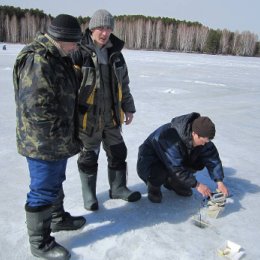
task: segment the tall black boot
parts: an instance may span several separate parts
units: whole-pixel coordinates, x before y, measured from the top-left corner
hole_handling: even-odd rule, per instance
[[[30,207],[27,205],[25,206],[26,214],[26,219],[28,232],[31,251],[32,254],[37,257],[48,260],[66,260],[70,259],[70,253],[63,247],[57,243],[56,243],[54,238],[50,236],[51,231],[50,227],[51,221],[51,206],[39,207]]]
[[[98,205],[98,201],[96,195],[96,189],[97,173],[96,171],[92,173],[86,173],[80,170],[79,169],[81,182],[82,188],[82,194],[84,203],[84,207],[85,209],[93,211],[98,210],[99,206]]]
[[[61,188],[61,189],[56,200],[53,204],[51,208],[52,212],[51,228],[52,232],[65,231],[76,230],[81,228],[86,223],[86,219],[82,216],[74,217],[69,214],[71,213],[65,212],[63,205],[64,195],[63,188]]]
[[[140,200],[141,196],[140,192],[136,191],[132,191],[127,188],[126,185],[126,169],[119,170],[115,170],[108,168],[108,176],[110,187],[109,194],[111,199],[121,199],[130,202],[134,202]]]

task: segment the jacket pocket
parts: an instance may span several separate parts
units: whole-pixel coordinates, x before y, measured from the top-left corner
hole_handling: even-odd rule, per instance
[[[83,77],[79,91],[79,103],[80,105],[84,105],[87,101],[93,90],[95,86],[95,68],[89,67],[84,67],[83,65],[82,70]]]

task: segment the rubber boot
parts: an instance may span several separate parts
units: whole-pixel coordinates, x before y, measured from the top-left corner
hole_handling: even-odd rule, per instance
[[[153,185],[149,182],[147,182],[148,192],[148,198],[151,202],[156,203],[161,203],[162,199],[162,194],[160,188],[161,187],[157,187]]]
[[[51,229],[52,232],[67,231],[80,229],[81,227],[85,225],[86,221],[85,217],[80,216],[76,217],[70,215],[70,213],[66,212],[65,211],[63,205],[64,198],[64,194],[63,189],[61,189],[56,200],[53,204],[51,208],[52,212]]]
[[[127,188],[126,185],[126,169],[120,170],[113,170],[109,168],[108,169],[108,177],[110,186],[109,195],[111,199],[121,199],[130,202],[134,202],[140,200],[141,196],[140,192],[136,191],[132,191]]]
[[[84,208],[91,211],[95,211],[98,210],[99,206],[98,205],[98,201],[96,195],[96,188],[97,176],[97,172],[89,173],[85,173],[81,171],[80,172],[80,176],[82,188],[82,192],[84,204]]]
[[[50,227],[51,221],[51,206],[45,207],[41,207],[33,208],[35,207],[30,207],[26,205],[25,207],[26,213],[26,219],[29,238],[31,252],[34,256],[42,259],[51,260],[66,260],[70,259],[70,255],[69,251],[57,243],[55,241],[54,237],[50,236],[51,231]]]

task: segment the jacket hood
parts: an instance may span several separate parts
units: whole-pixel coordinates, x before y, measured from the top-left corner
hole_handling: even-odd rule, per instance
[[[191,138],[192,130],[192,123],[195,119],[199,117],[201,115],[198,113],[195,112],[188,114],[173,118],[171,121],[171,128],[174,128],[177,132],[181,139],[186,145],[186,146],[191,148],[192,146],[192,136]]]

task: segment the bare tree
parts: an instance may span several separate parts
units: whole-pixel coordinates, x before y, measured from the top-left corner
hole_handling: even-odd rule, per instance
[[[155,35],[156,35],[155,40],[155,48],[158,49],[162,49],[163,41],[164,31],[164,27],[161,20],[157,20],[155,26],[156,30],[154,31],[156,32]]]
[[[173,23],[171,23],[166,25],[165,34],[165,42],[164,47],[166,50],[170,50],[174,48],[174,27]]]
[[[11,17],[10,24],[10,42],[19,42],[19,28],[16,15],[14,15]]]
[[[245,31],[241,33],[240,37],[239,41],[240,40],[239,44],[238,53],[237,53],[238,55],[247,56],[252,56],[254,53],[256,45],[257,39],[257,35],[253,34],[248,31]]]
[[[230,51],[230,44],[231,32],[226,29],[225,28],[222,32],[221,38],[220,41],[220,49],[222,54],[228,54]]]
[[[208,35],[209,29],[210,28],[202,26],[198,27],[199,26],[195,27],[195,31],[194,36],[195,37],[194,50],[199,52],[203,52],[205,48],[206,43]]]
[[[231,51],[233,55],[239,55],[237,54],[239,49],[239,44],[240,36],[238,31],[236,31],[233,36],[232,47],[232,51]]]
[[[193,49],[193,41],[195,33],[195,30],[193,26],[187,26],[186,24],[182,23],[178,26],[177,35],[177,45],[180,51],[189,52],[191,52]]]
[[[121,39],[125,41],[125,25],[124,21],[120,19],[121,20],[116,20],[114,30],[114,34]]]
[[[142,47],[144,35],[144,30],[145,26],[144,19],[142,18],[138,18],[136,22],[135,21],[136,35],[136,49],[141,49]]]
[[[146,22],[145,26],[146,30],[145,29],[146,33],[146,36],[145,49],[152,49],[153,47],[152,43],[153,37],[153,24],[151,20],[152,19],[148,19]]]
[[[10,19],[9,15],[6,15],[4,20],[5,34],[5,41],[10,42],[11,42],[11,38],[10,23]]]

